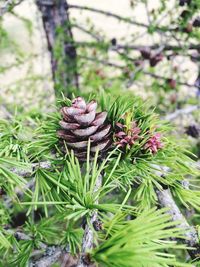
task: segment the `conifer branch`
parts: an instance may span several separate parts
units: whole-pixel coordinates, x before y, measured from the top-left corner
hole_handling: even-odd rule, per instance
[[[35,260],[31,260],[29,264],[29,267],[48,267],[52,266],[52,264],[58,261],[60,257],[64,254],[69,254],[69,248],[64,249],[60,246],[50,245],[48,245],[42,242],[39,243],[40,249],[45,250],[45,251],[39,259]],[[18,240],[22,240],[29,241],[27,240],[32,240],[34,239],[30,236],[20,231],[14,231],[9,229],[7,230],[6,230],[8,234],[13,234],[16,239]],[[34,251],[32,254],[34,255]]]
[[[168,81],[169,79],[169,77],[164,77],[160,75],[146,71],[142,71],[143,74],[149,76],[150,76],[157,79],[165,81]],[[177,81],[177,84],[189,87],[198,87],[194,84],[191,84],[186,82]]]
[[[188,249],[188,253],[192,259],[195,259],[200,257],[200,251],[199,238],[196,230],[193,225],[191,227],[183,215],[175,202],[171,193],[170,189],[166,189],[161,191],[157,190],[156,191],[157,196],[160,206],[165,208],[169,208],[168,214],[169,213],[170,214],[173,221],[178,221],[180,222],[179,227],[183,229],[185,234],[186,239],[182,241],[188,246],[194,248],[194,250],[192,250]]]
[[[61,257],[64,251],[61,247],[53,246],[51,246],[46,249],[45,255],[40,258],[39,260],[31,262],[32,263],[28,266],[31,267],[49,267],[51,266],[58,261]]]
[[[79,58],[81,58],[85,59],[89,61],[95,62],[100,64],[109,66],[115,68],[120,69],[125,71],[127,68],[126,66],[121,64],[115,63],[110,62],[106,60],[100,60],[94,57],[84,56],[83,55],[79,55]],[[162,75],[157,75],[157,74],[142,70],[143,69],[140,69],[141,73],[142,73],[147,76],[150,76],[159,80],[168,81],[169,79],[168,77],[160,76]],[[177,84],[189,87],[189,88],[198,87],[194,84],[190,84],[186,82],[177,81]],[[132,60],[133,63],[135,59],[128,58],[130,59],[128,60]],[[127,57],[126,59],[128,59]],[[138,73],[138,70],[137,71]]]
[[[87,254],[86,256],[87,251],[93,248],[94,234],[94,229],[92,229],[95,223],[98,219],[98,212],[96,211],[94,211],[91,216],[90,219],[90,223],[86,223],[85,227],[84,232],[82,243],[82,252],[78,262],[77,267],[87,267],[91,264],[88,261]],[[102,175],[99,175],[99,177],[97,179],[96,185],[94,191],[95,192],[99,190],[102,184]],[[98,198],[95,203],[98,204]]]
[[[159,48],[160,48],[160,44],[149,45],[143,46],[145,45],[136,45],[122,44],[118,44],[114,47],[117,49],[124,49],[139,50],[139,51],[143,49],[155,50]],[[181,46],[165,44],[162,49],[164,51],[179,51],[183,49],[193,50],[197,50],[200,49],[200,45],[198,44],[190,44],[186,46],[188,47],[181,47]]]
[[[118,50],[129,50],[129,51],[133,50],[140,51],[145,49],[150,51],[152,50],[156,50],[160,49],[160,44],[156,43],[152,45],[140,45],[117,43],[114,45],[109,45],[109,43],[105,40],[104,39],[104,43],[101,44],[101,46],[105,46],[107,50],[117,51]],[[200,45],[198,44],[194,44],[190,43],[186,47],[184,43],[183,46],[177,45],[163,44],[162,49],[162,51],[178,51],[176,52],[183,50],[198,50],[200,49]],[[97,43],[89,41],[77,41],[75,45],[89,47],[99,46],[99,43]],[[92,36],[92,33],[88,30],[86,29],[81,26],[80,29],[81,30],[87,33]],[[76,23],[71,26],[76,27],[77,27]],[[93,38],[96,39],[98,38]]]
[[[31,176],[33,172],[34,172],[36,168],[49,169],[51,168],[51,163],[47,161],[43,162],[33,163],[29,166],[31,167],[28,169],[11,168],[10,170],[14,173],[22,177],[27,177]]]

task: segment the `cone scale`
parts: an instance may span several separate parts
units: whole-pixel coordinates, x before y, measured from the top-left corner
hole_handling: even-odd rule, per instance
[[[97,112],[97,103],[94,99],[88,103],[81,97],[77,97],[72,101],[72,105],[69,107],[65,107],[61,108],[62,120],[59,122],[61,129],[57,132],[60,139],[62,140],[63,148],[66,151],[65,145],[69,150],[73,150],[76,157],[81,161],[85,161],[87,157],[88,142],[90,141],[90,151],[93,156],[98,149],[100,156],[103,156],[107,150],[108,150],[112,143],[111,129],[111,125],[106,121],[107,116],[107,112]]]

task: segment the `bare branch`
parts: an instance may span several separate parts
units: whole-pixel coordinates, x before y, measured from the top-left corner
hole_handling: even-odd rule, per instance
[[[81,10],[85,10],[98,13],[101,14],[111,17],[112,17],[125,22],[131,24],[142,27],[148,28],[149,26],[146,24],[137,22],[132,20],[128,18],[123,17],[119,15],[115,14],[111,12],[98,9],[85,6],[75,5],[68,5],[69,8],[79,9]]]
[[[96,58],[87,56],[79,55],[79,58],[85,59],[89,61],[100,63],[100,64],[105,65],[116,68],[120,69],[124,69],[126,68],[125,66],[110,62],[105,60],[101,60]]]
[[[109,17],[112,17],[119,20],[136,26],[141,27],[148,29],[149,27],[149,25],[144,23],[133,21],[132,19],[125,17],[123,17],[117,14],[111,13],[113,12],[106,11],[99,9],[86,6],[74,5],[70,5],[67,7],[71,8],[83,10],[85,10],[98,13]],[[156,32],[164,33],[167,32],[175,32],[179,30],[179,28],[177,28],[163,27],[163,28],[158,26],[156,24],[154,28]]]
[[[12,118],[13,116],[8,110],[5,105],[1,104],[1,109],[4,115],[5,119],[9,119],[8,120]]]
[[[185,115],[189,114],[199,109],[200,109],[200,106],[196,105],[192,105],[194,106],[189,106],[185,108],[181,109],[177,109],[176,111],[167,115],[162,119],[166,120],[170,120],[169,121],[176,119],[178,116]]]
[[[100,40],[102,42],[103,41],[101,37],[95,34],[90,30],[85,29],[84,27],[77,24],[71,24],[71,28],[72,27],[76,28],[92,37],[93,38],[97,41],[99,42]]]
[[[24,0],[20,0],[16,2],[15,0],[7,0],[0,4],[0,17],[1,17],[12,8],[22,3],[23,1]]]

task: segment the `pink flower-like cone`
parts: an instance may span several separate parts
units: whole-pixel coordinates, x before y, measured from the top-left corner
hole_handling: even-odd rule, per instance
[[[117,123],[116,125],[119,130],[120,131],[116,131],[118,132],[114,134],[115,141],[115,145],[120,146],[118,147],[124,148],[128,147],[129,148],[134,145],[136,140],[139,139],[139,135],[141,131],[139,127],[136,127],[136,125],[133,121],[131,125],[132,126],[130,129],[126,129],[126,126],[120,123]]]
[[[144,148],[145,150],[149,150],[152,154],[156,154],[157,153],[159,149],[163,148],[163,144],[160,139],[161,139],[161,137],[160,133],[156,133],[151,137],[150,137],[146,144],[145,143]]]

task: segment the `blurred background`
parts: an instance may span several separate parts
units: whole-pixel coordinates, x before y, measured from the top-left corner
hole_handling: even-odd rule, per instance
[[[73,42],[76,52],[76,66],[79,80],[78,91],[87,92],[106,90],[114,94],[123,93],[132,93],[140,96],[163,117],[180,109],[186,109],[186,113],[174,117],[173,120],[180,126],[177,131],[185,132],[187,127],[195,125],[198,129],[199,119],[197,108],[199,104],[199,79],[200,51],[199,42],[200,38],[199,25],[199,6],[198,1],[170,0],[171,1],[157,0],[152,1],[144,0],[103,1],[81,0],[68,0],[66,9],[69,15],[67,23],[71,33],[69,43]],[[0,52],[1,56],[0,69],[0,91],[1,115],[15,112],[17,108],[20,112],[33,110],[38,108],[45,112],[53,110],[55,105],[55,90],[66,94],[74,90],[64,88],[60,85],[55,89],[55,80],[51,55],[60,53],[58,47],[52,52],[48,45],[48,37],[43,26],[44,18],[43,8],[52,1],[39,1],[25,0],[23,1],[11,1],[11,4],[6,6],[6,1],[2,1],[1,8],[8,8],[1,17],[0,32]]]

